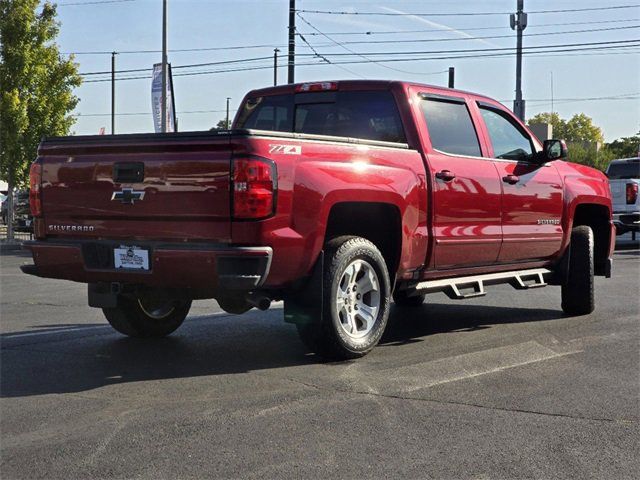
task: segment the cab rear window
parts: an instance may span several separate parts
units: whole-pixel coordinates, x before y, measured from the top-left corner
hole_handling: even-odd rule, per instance
[[[348,91],[344,92],[303,93],[292,95],[279,95],[251,98],[245,104],[238,119],[236,127],[241,128],[358,138],[385,142],[406,143],[406,138],[394,97],[389,91]]]
[[[607,170],[607,176],[611,179],[640,179],[640,158],[638,159],[633,159],[623,162],[611,163]]]

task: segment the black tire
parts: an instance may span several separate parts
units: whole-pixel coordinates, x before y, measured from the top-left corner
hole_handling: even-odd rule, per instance
[[[152,338],[163,337],[170,334],[182,325],[189,311],[191,304],[191,300],[165,299],[156,305],[162,305],[162,307],[151,310],[148,299],[119,296],[118,301],[118,306],[114,308],[103,308],[103,312],[110,325],[117,331],[128,336],[138,338]]]
[[[400,290],[396,290],[393,294],[393,300],[396,305],[403,308],[406,307],[408,308],[411,307],[413,308],[421,306],[424,302],[426,295],[422,294],[422,295],[407,296],[406,291]]]
[[[377,345],[385,329],[388,320],[390,300],[390,283],[388,270],[383,256],[374,244],[364,238],[356,237],[338,237],[325,244],[325,258],[323,276],[323,316],[315,322],[297,325],[300,338],[312,351],[329,360],[346,360],[364,356]],[[354,336],[347,332],[343,316],[345,306],[339,311],[337,306],[338,302],[338,289],[342,289],[345,270],[355,262],[362,268],[353,276],[354,281],[364,279],[360,275],[372,269],[375,274],[375,283],[378,289],[375,294],[378,306],[371,322],[358,320],[360,313],[355,312],[357,305],[353,302],[353,318]],[[359,304],[362,312],[362,303],[367,295],[371,304],[375,301],[372,293],[363,293]],[[356,302],[354,294],[360,296],[354,288],[351,301]],[[356,327],[362,327],[362,334]]]
[[[572,230],[569,248],[568,274],[566,281],[562,286],[562,308],[565,313],[571,315],[585,315],[591,313],[595,309],[594,286],[594,239],[592,229],[587,226],[578,226]]]

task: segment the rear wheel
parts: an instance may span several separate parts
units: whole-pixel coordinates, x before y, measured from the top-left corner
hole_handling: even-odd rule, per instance
[[[388,320],[390,297],[390,284],[388,271],[383,257],[375,245],[366,239],[358,237],[341,237],[328,242],[325,248],[325,261],[323,275],[323,317],[309,324],[301,324],[297,326],[301,338],[310,349],[326,358],[340,360],[360,357],[366,354],[379,342]]]
[[[189,311],[191,304],[190,300],[173,299],[164,297],[160,295],[151,293],[136,297],[118,296],[118,306],[114,308],[103,308],[103,313],[112,327],[119,332],[132,337],[143,338],[162,337],[168,335],[181,326]]]
[[[594,286],[594,239],[592,229],[587,226],[578,226],[573,229],[569,248],[568,275],[566,281],[562,286],[562,308],[565,313],[572,315],[585,315],[591,313],[595,309]]]

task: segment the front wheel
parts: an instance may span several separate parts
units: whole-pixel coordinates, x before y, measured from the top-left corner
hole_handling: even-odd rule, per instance
[[[379,342],[387,323],[389,313],[390,293],[390,283],[388,271],[383,256],[374,244],[364,238],[356,237],[340,237],[329,241],[325,247],[325,261],[323,275],[323,316],[308,324],[301,324],[297,326],[301,338],[310,349],[328,359],[343,360],[364,356]]]
[[[191,300],[186,300],[166,298],[161,295],[146,294],[141,296],[133,297],[119,296],[117,308],[103,308],[104,315],[113,328],[124,335],[140,338],[165,337],[181,326],[189,311],[191,304]]]
[[[587,226],[578,226],[572,230],[569,248],[568,276],[561,289],[562,303],[562,310],[569,315],[585,315],[591,313],[595,309],[594,286],[594,239],[592,229]]]

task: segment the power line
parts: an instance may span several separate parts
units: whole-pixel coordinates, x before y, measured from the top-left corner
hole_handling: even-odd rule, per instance
[[[421,13],[393,12],[355,12],[343,11],[321,10],[311,10],[301,9],[296,12],[303,13],[337,15],[356,15],[379,16],[427,16],[431,17],[468,16],[485,16],[508,15],[513,12],[470,12],[448,13],[439,13],[435,12]],[[594,11],[617,10],[635,8],[640,7],[640,4],[635,4],[631,5],[621,5],[605,7],[595,7],[585,8],[567,9],[545,10],[529,11],[528,14],[538,14],[561,13]]]
[[[590,55],[582,52],[586,51],[620,49],[628,49],[640,47],[640,43],[630,45],[618,45],[598,46],[579,48],[547,50],[533,51],[528,51],[522,52],[526,55],[545,56],[553,56]],[[408,62],[438,60],[451,60],[497,58],[515,55],[515,52],[490,53],[484,53],[468,55],[445,56],[431,57],[417,57],[399,58],[395,56],[387,59],[377,59],[376,62]],[[268,69],[274,68],[270,64],[239,68],[197,72],[185,72],[174,75],[174,77],[249,71]],[[331,63],[332,66],[343,65],[373,63],[371,60],[345,60]],[[118,81],[127,80],[150,79],[150,75],[143,76],[123,77],[115,79]],[[322,63],[298,63],[297,66],[316,66],[329,65],[323,61]],[[111,80],[108,78],[83,81],[84,84],[105,82]],[[628,54],[636,54],[636,51],[629,51]],[[441,72],[432,72],[432,74],[443,73]],[[616,52],[615,53],[620,54],[623,52]]]
[[[412,51],[380,52],[366,52],[367,56],[390,55],[413,55],[436,54],[478,53],[489,52],[496,52],[513,50],[513,47],[498,47],[494,48],[484,48],[470,49],[448,50]],[[535,50],[549,48],[557,48],[578,47],[602,45],[621,44],[627,44],[636,42],[640,42],[640,39],[632,39],[630,40],[624,40],[576,43],[564,44],[540,45],[523,47],[523,50]],[[343,53],[327,53],[326,56],[352,56],[355,54]],[[308,56],[312,54],[297,54],[300,56]]]
[[[246,45],[206,47],[175,49],[170,49],[169,53],[217,51],[271,48],[285,48],[287,45],[279,44],[257,44],[255,45]],[[442,32],[444,29],[420,29],[416,30],[375,31],[357,32],[331,32],[325,34],[327,35],[367,35],[421,33]],[[572,22],[554,23],[530,26],[529,28],[553,27],[571,25],[582,25],[635,22],[640,21],[640,19],[625,19],[623,20],[591,21],[589,22]],[[112,51],[84,51],[62,52],[63,55],[111,55]],[[151,54],[160,53],[162,50],[144,49],[137,50],[126,50],[118,51],[118,55],[129,54]],[[509,29],[509,27],[496,26],[494,27],[487,27],[465,28],[465,31],[477,31],[503,29]],[[307,37],[312,36],[322,36],[326,33],[310,32],[299,32]],[[550,32],[546,34],[556,34],[560,32]],[[473,37],[479,39],[493,37]],[[544,35],[544,33],[534,34],[537,35]],[[465,38],[461,38],[460,40],[468,40]],[[450,40],[457,40],[459,39],[447,39]]]
[[[298,33],[299,34],[297,34],[306,45],[314,52],[316,56],[328,64],[332,64],[332,62],[328,59],[319,53],[317,51],[306,39],[304,36]],[[335,65],[339,68],[343,70],[360,78],[365,78],[363,77],[357,73],[343,66],[339,66]]]
[[[182,115],[185,114],[192,114],[215,113],[222,113],[226,112],[226,108],[221,110],[202,110],[180,111],[175,113]],[[99,117],[110,116],[112,113],[81,113],[77,113],[71,114],[71,116],[82,117]],[[117,116],[131,116],[152,115],[152,112],[124,112],[114,114]]]
[[[185,68],[194,68],[198,67],[218,65],[240,63],[264,60],[273,58],[271,56],[267,56],[265,57],[258,57],[223,61],[202,63],[196,64],[180,65],[172,67],[172,70],[180,69]],[[147,71],[149,70],[149,66],[145,68],[141,68],[122,70],[117,71],[114,73],[129,73]],[[111,73],[110,71],[98,71],[96,72],[90,72],[80,73],[81,76],[97,75]]]
[[[409,43],[429,43],[438,42],[461,41],[487,40],[492,39],[509,38],[513,38],[513,35],[495,35],[493,36],[467,37],[453,38],[419,39],[387,40],[380,40],[374,41],[370,40],[364,41],[350,41],[342,42],[343,45],[368,44],[386,44]],[[628,29],[635,29],[640,28],[640,25],[632,25],[634,26],[615,27],[596,29],[588,29],[568,31],[536,33],[523,35],[523,37],[528,37],[571,34],[588,33],[608,31],[616,31]],[[316,45],[320,47],[329,45]]]
[[[442,32],[443,28],[436,28],[432,29],[402,30],[376,31],[355,32],[351,31],[347,32],[327,32],[328,35],[363,35],[396,34],[419,33]],[[576,22],[566,22],[532,25],[527,28],[541,28],[562,26],[581,25],[604,24],[638,22],[640,19],[623,19],[621,20],[606,20],[598,21]],[[465,32],[471,31],[492,30],[507,30],[511,27],[500,25],[494,26],[464,28]],[[315,36],[321,34],[314,32],[301,32],[307,36]]]
[[[330,37],[322,32],[308,21],[299,13],[296,13],[301,20],[318,33],[322,35],[336,45],[351,53],[367,60],[371,60],[368,57],[358,53],[350,49],[344,45]],[[379,62],[373,62],[384,68],[403,73],[416,74],[420,74],[416,72],[411,72],[394,68],[383,64]],[[304,41],[313,49],[309,43]]]
[[[123,3],[136,1],[138,0],[105,0],[101,1],[95,0],[94,1],[80,2],[58,3],[57,5],[58,7],[75,6],[81,6],[98,5],[118,3]]]

